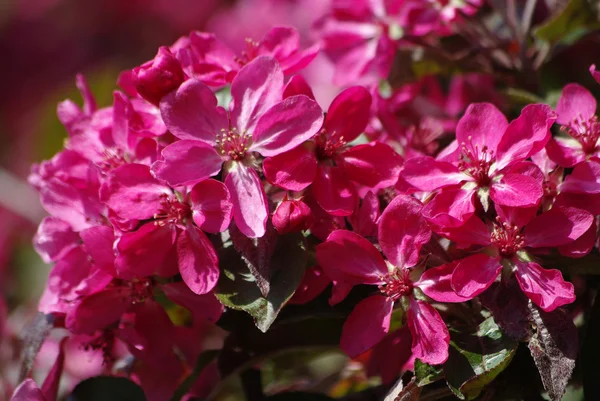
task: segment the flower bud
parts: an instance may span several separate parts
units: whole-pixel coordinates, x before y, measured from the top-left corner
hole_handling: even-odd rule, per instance
[[[297,232],[309,229],[314,220],[310,209],[305,203],[299,200],[290,200],[286,199],[280,203],[280,204],[273,215],[272,220],[275,229],[281,234],[292,232]]]
[[[163,46],[159,49],[157,54],[153,60],[147,62],[132,70],[133,80],[136,89],[141,97],[156,105],[160,102],[161,98],[178,87],[184,81],[185,77],[181,65],[168,48]]]

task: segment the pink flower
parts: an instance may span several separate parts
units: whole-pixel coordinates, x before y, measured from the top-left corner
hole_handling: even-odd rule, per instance
[[[255,170],[256,154],[269,157],[288,151],[310,138],[317,132],[323,121],[322,111],[314,101],[303,95],[291,96],[282,100],[283,86],[283,72],[275,59],[262,55],[243,67],[233,81],[231,86],[232,106],[229,114],[222,108],[217,106],[217,99],[211,90],[204,84],[194,79],[187,81],[175,92],[165,97],[161,102],[161,112],[166,125],[173,134],[181,140],[166,147],[162,152],[163,159],[154,163],[152,169],[157,177],[168,182],[170,186],[191,185],[220,172],[224,162],[225,184],[231,194],[233,205],[233,214],[236,224],[244,234],[250,237],[264,236],[268,212],[266,197],[262,184]]]
[[[218,263],[216,253],[211,243],[203,232],[216,233],[226,230],[231,220],[231,202],[229,192],[221,182],[210,179],[198,183],[192,187],[189,193],[177,192],[153,177],[148,166],[137,164],[127,164],[112,171],[107,178],[100,190],[101,198],[117,217],[124,221],[147,222],[134,231],[124,233],[116,243],[117,254],[115,266],[118,275],[125,278],[150,276],[169,265],[167,261],[174,246],[180,272],[183,279],[193,292],[200,294],[207,293],[215,286],[219,276]],[[172,275],[171,270],[160,274],[167,276]]]
[[[410,277],[411,270],[419,261],[420,248],[430,240],[431,232],[421,215],[421,204],[412,198],[404,195],[395,198],[382,214],[379,226],[379,243],[388,263],[370,242],[353,232],[342,230],[334,231],[325,242],[317,246],[317,261],[331,279],[351,285],[363,284],[378,285],[381,294],[371,296],[358,303],[348,318],[343,329],[340,347],[352,357],[360,355],[380,342],[388,332],[394,303],[403,299],[402,305],[408,305],[407,315],[407,323],[412,336],[412,353],[418,358],[427,363],[438,364],[445,362],[448,357],[449,333],[441,317],[431,305],[415,298],[413,292],[420,285]]]
[[[509,124],[503,114],[494,106],[488,103],[477,103],[470,106],[457,125],[455,145],[447,148],[436,160],[431,157],[420,157],[408,160],[403,167],[402,178],[420,191],[434,191],[440,189],[447,189],[436,196],[433,204],[428,205],[428,209],[436,208],[448,210],[455,215],[459,222],[464,222],[474,211],[473,195],[478,194],[483,205],[488,204],[488,196],[497,204],[505,206],[515,207],[538,206],[543,194],[543,179],[536,165],[525,160],[543,149],[550,138],[550,127],[554,120],[551,109],[545,105],[530,105],[525,107],[520,116]],[[462,204],[453,212],[451,208]],[[458,191],[461,195],[457,197],[454,191]]]
[[[460,19],[460,12],[466,15],[470,15],[475,14],[477,10],[482,4],[484,0],[470,0],[458,2],[443,0],[409,0],[404,2],[403,9],[403,16],[405,20],[406,30],[412,35],[420,36],[432,33],[439,35],[446,35],[451,33],[450,24]]]
[[[266,179],[287,190],[300,191],[312,184],[311,188],[314,198],[321,208],[334,216],[347,216],[353,213],[357,202],[356,183],[371,188],[382,188],[394,185],[398,178],[402,158],[390,146],[377,142],[353,146],[346,146],[362,133],[368,121],[371,96],[365,88],[357,86],[346,89],[335,98],[328,110],[322,129],[313,140],[287,152],[265,159],[263,166]]]
[[[162,97],[178,87],[185,79],[183,70],[179,62],[167,47],[159,47],[158,52],[154,59],[143,64],[137,67],[132,70],[132,79],[136,90],[139,95],[153,104],[158,105]]]
[[[286,197],[279,205],[273,215],[272,220],[275,229],[281,234],[306,230],[310,228],[313,222],[313,217],[310,209],[302,200],[288,199]]]
[[[550,140],[547,145],[547,151],[550,158],[562,167],[570,167],[593,156],[600,156],[600,146],[598,142],[600,135],[600,126],[596,114],[596,100],[588,90],[577,84],[568,84],[563,89],[556,108],[557,122],[562,126],[561,130],[568,134],[570,138],[557,137]]]
[[[461,227],[447,230],[445,236],[460,244],[478,245],[485,247],[484,252],[475,254],[459,260],[451,275],[451,285],[459,297],[470,299],[480,294],[492,285],[505,265],[507,270],[506,274],[514,273],[523,292],[537,305],[546,311],[551,311],[560,306],[573,302],[575,298],[572,284],[564,281],[559,270],[547,270],[531,260],[530,252],[540,248],[563,247],[571,244],[584,235],[593,223],[593,216],[588,212],[580,209],[564,207],[554,207],[548,211],[536,216],[536,210],[497,208],[498,215],[496,222],[486,224],[477,217],[472,217]],[[446,276],[453,267],[448,266],[439,268],[440,275]],[[437,300],[436,293],[424,287],[424,293]]]

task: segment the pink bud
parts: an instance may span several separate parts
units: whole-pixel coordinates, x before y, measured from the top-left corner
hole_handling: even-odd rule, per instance
[[[288,200],[286,199],[280,204],[273,215],[272,220],[275,229],[281,234],[292,232],[296,232],[309,229],[314,220],[310,209],[304,202],[297,200]]]
[[[158,52],[154,59],[132,70],[133,80],[135,87],[140,95],[145,99],[154,104],[158,104],[161,98],[178,87],[184,81],[185,77],[181,65],[168,48],[163,46],[159,48]]]

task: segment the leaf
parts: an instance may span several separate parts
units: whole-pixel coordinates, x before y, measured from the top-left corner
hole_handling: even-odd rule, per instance
[[[442,379],[443,377],[443,372],[441,366],[435,366],[427,364],[418,359],[415,359],[414,366],[414,371],[416,383],[417,386],[422,387],[424,386]]]
[[[562,309],[557,309],[552,312],[544,312],[530,302],[529,306],[536,329],[535,333],[529,343],[529,349],[540,374],[544,386],[551,400],[556,401],[561,400],[574,368],[578,349],[578,331],[568,313]]]
[[[271,276],[270,281],[270,290],[267,297],[263,296],[256,284],[255,278],[250,273],[246,264],[235,251],[232,247],[223,249],[220,255],[220,265],[223,270],[215,291],[217,297],[224,305],[233,309],[242,310],[250,314],[254,319],[256,326],[265,333],[269,328],[286,302],[290,299],[300,283],[303,277],[307,259],[304,244],[304,238],[299,232],[279,237],[276,247],[270,259]]]
[[[504,336],[494,320],[490,317],[477,326],[466,327],[461,331],[451,330],[451,345],[449,351],[449,359],[443,366],[444,375],[450,388],[457,397],[463,400],[471,400],[479,396],[483,388],[508,366],[514,355],[518,346],[517,342]]]
[[[530,322],[531,318],[528,306],[528,300],[523,293],[513,276],[510,279],[495,283],[479,297],[484,306],[492,313],[495,321],[505,334],[514,339],[522,341],[532,336]]]
[[[50,333],[51,330],[54,326],[55,319],[53,315],[49,314],[38,313],[28,327],[24,330],[24,334],[22,339],[23,343],[23,347],[21,355],[22,362],[18,382],[21,382],[29,376],[33,366],[34,360],[41,348],[43,343]]]
[[[135,383],[128,379],[123,377],[97,376],[82,381],[74,388],[72,393],[68,396],[67,401],[146,401],[146,397],[142,389]]]
[[[254,277],[263,297],[267,297],[270,290],[271,270],[270,262],[277,243],[278,236],[271,223],[269,223],[265,235],[260,238],[249,238],[242,234],[234,224],[230,230],[230,234],[234,247],[238,251]]]
[[[396,384],[392,387],[384,399],[384,401],[418,401],[421,392],[421,388],[416,384],[415,377],[413,377],[409,383],[405,387],[401,377]]]
[[[208,365],[216,358],[219,352],[218,350],[208,350],[203,352],[199,355],[193,370],[183,382],[179,386],[171,398],[171,401],[177,401],[181,400],[184,395],[189,391],[204,369]]]
[[[595,16],[590,6],[586,0],[569,0],[565,5],[554,13],[546,22],[535,29],[534,34],[536,38],[554,44],[559,42],[570,43],[588,31],[592,26],[595,21]],[[576,37],[569,37],[572,35]]]
[[[265,401],[334,401],[334,399],[324,394],[317,393],[301,392],[287,392],[285,393],[281,393],[265,398]]]
[[[581,351],[583,388],[585,398],[589,400],[596,399],[600,399],[600,383],[597,382],[600,375],[600,348],[600,299],[597,295],[589,317]]]

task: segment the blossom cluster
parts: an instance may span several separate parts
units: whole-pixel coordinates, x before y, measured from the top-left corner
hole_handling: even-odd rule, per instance
[[[199,340],[230,306],[218,293],[230,267],[223,253],[232,249],[247,261],[249,246],[257,259],[269,259],[286,236],[299,236],[307,261],[301,282],[283,303],[306,304],[327,292],[331,306],[344,301],[357,285],[370,294],[356,303],[344,323],[339,346],[351,358],[368,355],[370,370],[387,382],[414,368],[415,361],[438,366],[449,360],[451,322],[445,308],[479,298],[504,330],[509,325],[497,311],[503,292],[517,288],[538,308],[547,313],[575,302],[575,288],[558,269],[543,264],[551,257],[580,258],[590,253],[597,243],[597,197],[600,192],[600,131],[594,96],[578,83],[565,86],[555,107],[540,103],[526,105],[511,122],[501,110],[503,102],[488,75],[470,74],[454,77],[445,93],[436,78],[424,76],[415,83],[394,87],[379,85],[390,73],[394,56],[406,37],[450,34],[453,25],[477,11],[481,1],[458,2],[360,2],[335,1],[329,13],[315,23],[321,41],[305,47],[293,27],[273,27],[261,41],[246,40],[244,52],[236,53],[211,33],[194,32],[161,49],[153,59],[120,75],[112,105],[99,108],[83,76],[76,77],[84,106],[67,99],[58,105],[58,117],[69,135],[61,152],[33,167],[29,182],[37,189],[48,215],[41,223],[33,243],[42,260],[53,265],[39,308],[87,349],[102,354],[107,373],[117,373],[118,361],[129,355],[128,376],[142,386],[149,400],[167,400],[192,368],[205,346]],[[335,83],[343,87],[326,109],[320,106],[302,72],[322,52],[333,61]],[[29,379],[15,391],[14,399],[52,400],[62,366],[58,361],[41,390]],[[200,376],[188,395],[201,397],[211,390],[218,374],[215,365]],[[250,261],[247,276],[268,300],[270,273],[258,272]],[[188,311],[183,325],[172,311]]]

